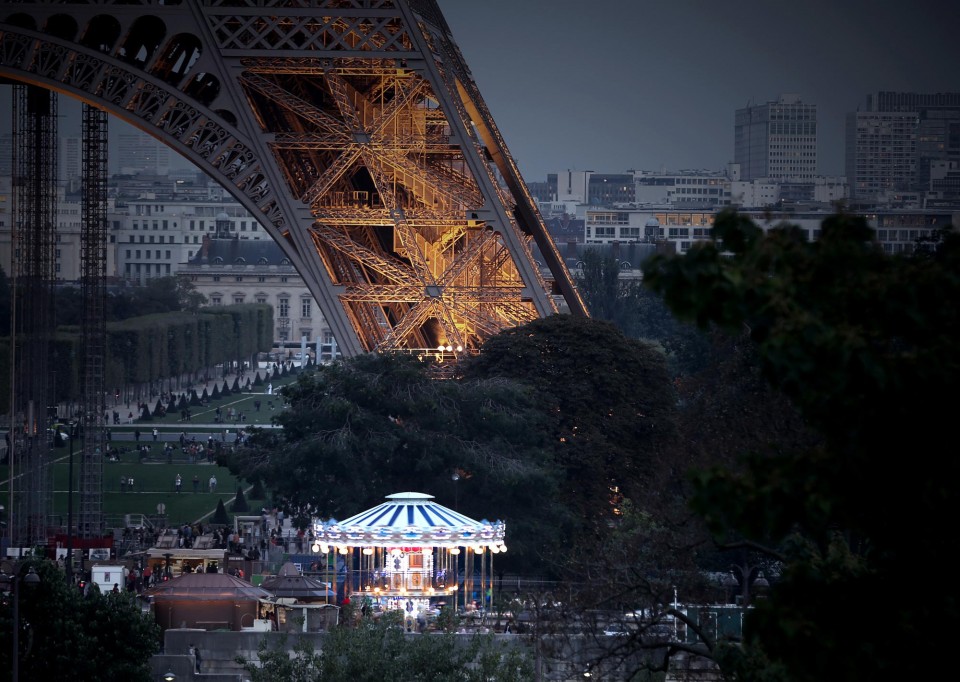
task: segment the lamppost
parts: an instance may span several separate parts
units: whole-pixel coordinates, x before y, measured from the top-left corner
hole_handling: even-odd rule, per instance
[[[77,434],[78,426],[75,422],[70,422],[68,432],[69,446],[68,483],[68,518],[67,541],[66,572],[67,585],[73,587],[73,558],[72,554],[73,546],[73,500],[74,478],[73,474],[74,452],[74,441]]]
[[[735,564],[731,565],[730,577],[732,581],[733,585],[740,584],[741,592],[741,605],[745,608],[749,606],[751,601],[751,586],[759,589],[769,587],[769,583],[758,565],[753,565],[746,563],[741,565]],[[739,575],[739,580],[734,572],[735,570]]]
[[[42,580],[31,565],[25,575],[21,576],[18,565],[9,575],[5,572],[0,573],[0,582],[5,588],[9,586],[13,602],[12,671],[12,682],[19,682],[19,607],[20,585],[25,584],[30,588],[36,587]]]

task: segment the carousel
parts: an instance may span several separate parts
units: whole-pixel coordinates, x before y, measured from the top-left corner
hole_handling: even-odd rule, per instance
[[[506,551],[504,522],[477,521],[434,502],[432,495],[414,492],[405,492],[386,496],[386,502],[343,521],[333,519],[315,524],[312,552],[326,555],[326,569],[334,573],[339,599],[360,600],[378,610],[397,609],[419,620],[445,604],[468,611],[488,605],[493,585],[493,563],[495,555]]]

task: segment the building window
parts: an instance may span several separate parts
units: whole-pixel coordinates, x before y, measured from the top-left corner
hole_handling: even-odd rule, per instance
[[[240,295],[236,295],[233,299],[234,304],[239,305],[244,303],[244,296]]]
[[[307,319],[311,318],[311,299],[305,298],[301,300],[301,318],[305,318]]]
[[[289,317],[289,298],[280,298],[278,301],[279,317],[284,318]]]
[[[267,297],[265,296],[257,296],[255,301],[259,304],[267,304]]]
[[[220,296],[211,296],[211,303],[216,306],[221,305],[222,300]]]

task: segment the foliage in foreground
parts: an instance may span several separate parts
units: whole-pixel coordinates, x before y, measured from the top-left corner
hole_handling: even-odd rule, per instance
[[[347,679],[356,682],[381,682],[385,680],[465,682],[485,682],[492,679],[501,682],[526,682],[533,678],[532,666],[525,652],[516,645],[497,644],[492,637],[478,635],[468,639],[449,633],[423,634],[404,634],[401,614],[387,612],[378,621],[366,616],[356,627],[337,626],[326,634],[321,650],[315,651],[307,640],[300,640],[295,645],[291,656],[284,636],[273,648],[263,641],[258,652],[259,665],[241,660],[249,674],[251,682],[340,682]]]
[[[21,586],[20,605],[20,680],[70,679],[85,682],[148,682],[150,678],[149,659],[159,649],[160,629],[150,616],[143,614],[133,595],[126,592],[102,594],[95,588],[84,598],[79,589],[67,586],[63,571],[51,561],[31,562],[40,577],[40,583],[31,588]],[[0,646],[0,680],[11,679],[12,604],[8,598],[0,607],[0,640],[7,646]]]
[[[825,220],[819,241],[809,243],[799,229],[787,225],[765,233],[747,219],[729,211],[717,217],[714,233],[720,244],[700,243],[682,257],[655,257],[645,269],[646,280],[684,318],[749,333],[767,381],[789,398],[823,439],[822,445],[747,458],[743,470],[718,469],[695,476],[695,503],[722,545],[736,544],[762,549],[785,565],[773,592],[747,616],[744,645],[717,653],[728,675],[739,680],[918,679],[931,676],[940,664],[936,653],[950,650],[952,631],[933,624],[953,622],[958,618],[957,586],[945,569],[953,564],[952,522],[957,506],[958,458],[946,454],[942,444],[953,441],[954,404],[948,399],[960,381],[960,308],[960,235],[951,232],[934,241],[932,249],[911,255],[885,255],[863,219],[842,214]],[[931,598],[921,598],[912,590],[921,575]]]

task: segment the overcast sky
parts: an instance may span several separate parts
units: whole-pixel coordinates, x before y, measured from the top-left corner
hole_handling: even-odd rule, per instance
[[[954,1],[808,0],[801,2],[759,0],[437,0],[511,152],[528,182],[545,179],[547,173],[567,169],[607,172],[694,168],[721,169],[733,159],[734,113],[738,107],[774,100],[782,93],[798,93],[804,101],[818,105],[820,174],[843,175],[844,116],[863,103],[867,94],[881,90],[928,92],[960,91],[960,46]]]
[[[928,92],[960,91],[960,42],[955,3],[948,0],[805,0],[801,2],[759,0],[437,0],[511,152],[528,182],[545,180],[547,173],[569,169],[616,173],[628,170],[723,169],[733,158],[734,112],[738,107],[774,100],[782,93],[793,93],[818,106],[820,174],[843,175],[845,115],[863,103],[867,94],[881,90]],[[9,104],[2,105],[0,123],[9,128]]]

